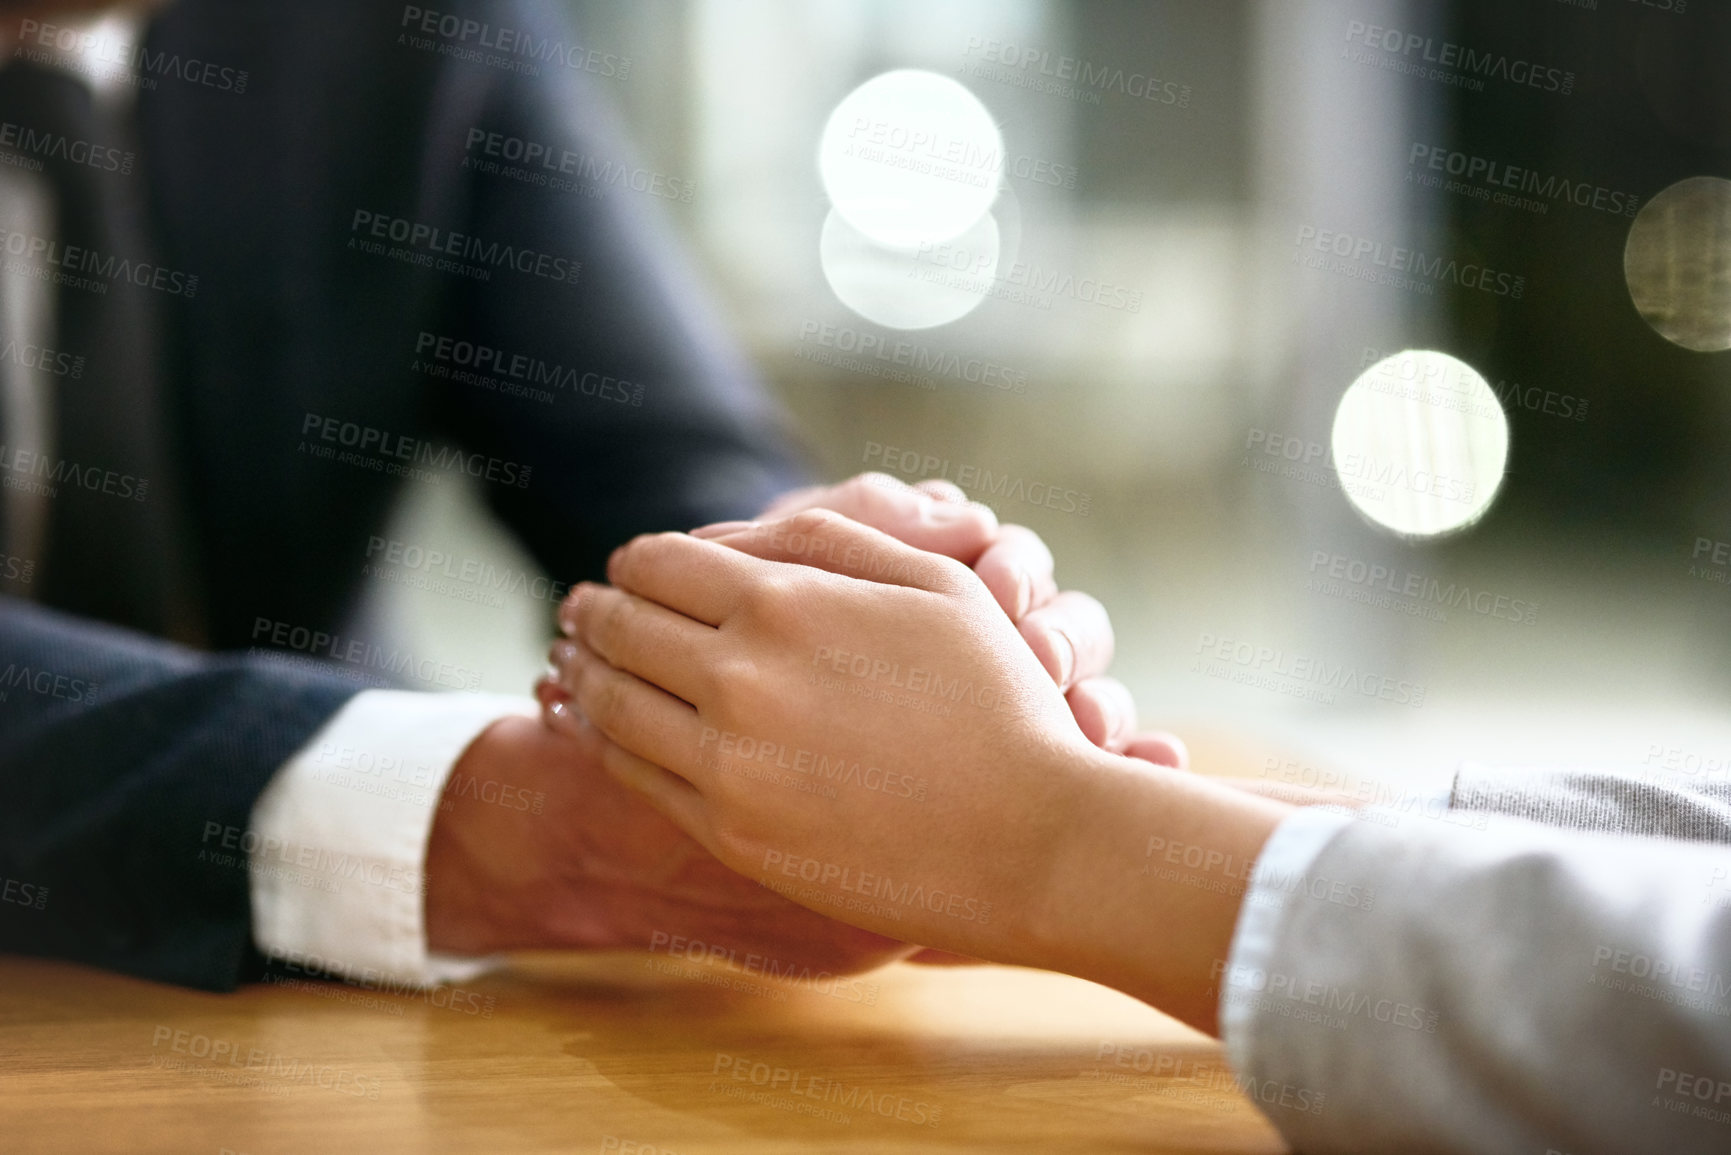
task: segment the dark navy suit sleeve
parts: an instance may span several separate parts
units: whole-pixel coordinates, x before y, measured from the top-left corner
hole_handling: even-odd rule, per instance
[[[777,493],[807,480],[789,450],[785,427],[753,370],[712,310],[700,277],[672,235],[671,216],[683,196],[702,197],[688,174],[656,172],[633,155],[613,117],[611,88],[656,82],[650,75],[620,79],[544,61],[535,74],[453,65],[438,99],[427,147],[427,170],[463,181],[463,226],[470,234],[581,262],[574,285],[498,271],[488,283],[463,282],[446,327],[503,356],[529,359],[555,399],[550,404],[457,382],[444,391],[453,432],[500,459],[531,464],[531,485],[485,487],[492,505],[555,576],[566,580],[600,574],[608,551],[634,534],[755,515]],[[544,4],[486,4],[476,15],[544,42],[580,42]]]
[[[380,533],[396,483],[370,472],[314,459],[297,447],[309,413],[476,452],[476,458],[530,467],[527,484],[483,480],[491,505],[557,580],[601,576],[608,552],[633,534],[755,514],[776,493],[803,480],[772,405],[701,296],[653,191],[643,189],[592,75],[543,58],[532,73],[482,65],[407,42],[404,6],[381,0],[185,0],[160,12],[152,49],[251,69],[245,93],[168,82],[138,97],[153,215],[169,263],[204,276],[177,329],[187,472],[205,552],[204,591],[214,644],[244,646],[261,618],[336,631],[353,597],[370,535]],[[70,958],[155,979],[226,990],[258,963],[251,955],[244,834],[252,807],[276,770],[355,690],[349,682],[248,657],[198,654],[3,598],[0,602],[0,803],[0,948]],[[393,215],[496,245],[582,263],[574,284],[491,263],[488,278],[468,278],[350,249],[358,211]],[[427,332],[558,370],[551,403],[410,367]],[[466,167],[476,130],[534,142],[572,163],[589,196]],[[564,42],[556,4],[451,0],[443,9]]]
[[[214,990],[233,989],[251,956],[249,884],[243,843],[253,804],[277,769],[356,689],[335,677],[278,666],[257,657],[202,655],[130,632],[69,617],[0,596],[0,949],[67,958],[144,977]]]

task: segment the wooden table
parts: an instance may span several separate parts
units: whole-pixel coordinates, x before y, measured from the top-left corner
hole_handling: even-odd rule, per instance
[[[1077,979],[1000,967],[930,968],[902,965],[820,990],[657,955],[524,956],[508,970],[433,995],[393,994],[327,984],[252,986],[230,996],[188,991],[56,963],[0,956],[0,1150],[7,1152],[240,1152],[613,1152],[619,1155],[689,1155],[700,1152],[1276,1152],[1284,1149],[1272,1129],[1234,1087],[1214,1043],[1135,1001]]]

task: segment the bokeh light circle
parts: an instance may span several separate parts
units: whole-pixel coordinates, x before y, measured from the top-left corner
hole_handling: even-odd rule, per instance
[[[873,243],[833,210],[826,219],[820,238],[820,260],[826,280],[839,299],[861,317],[892,329],[915,330],[946,324],[967,315],[985,299],[997,274],[1001,248],[999,227],[990,211],[960,236],[944,242],[928,242],[911,250],[895,249]]]
[[[1699,353],[1731,349],[1731,181],[1713,177],[1691,177],[1670,186],[1646,202],[1631,225],[1624,252],[1624,272],[1631,299],[1640,316],[1666,340]]]
[[[1000,186],[1004,153],[1003,137],[987,109],[966,87],[949,77],[923,70],[905,69],[880,74],[852,91],[832,112],[819,139],[819,169],[822,183],[836,211],[856,230],[878,244],[900,249],[955,238],[976,224],[991,207]]]
[[[1427,538],[1456,531],[1477,522],[1491,505],[1505,475],[1510,427],[1499,401],[1482,376],[1464,362],[1442,352],[1409,350],[1386,358],[1369,368],[1347,389],[1338,406],[1332,432],[1333,465],[1348,499],[1368,519],[1407,538]]]

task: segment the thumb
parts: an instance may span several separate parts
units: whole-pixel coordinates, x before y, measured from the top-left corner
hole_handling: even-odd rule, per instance
[[[1177,735],[1168,732],[1150,731],[1137,734],[1125,746],[1124,753],[1130,757],[1181,770],[1188,770],[1190,761],[1187,746]]]

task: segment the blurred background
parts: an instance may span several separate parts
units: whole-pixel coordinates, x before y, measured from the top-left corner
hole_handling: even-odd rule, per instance
[[[908,481],[944,475],[1052,545],[1062,584],[1099,596],[1118,627],[1118,674],[1135,692],[1144,720],[1194,737],[1201,761],[1257,766],[1265,748],[1401,783],[1425,783],[1461,758],[1540,763],[1586,761],[1690,771],[1731,766],[1731,545],[1731,358],[1635,306],[1642,291],[1675,314],[1728,307],[1708,334],[1731,327],[1731,216],[1708,181],[1702,202],[1646,204],[1688,178],[1731,176],[1731,23],[1721,9],[1656,1],[1377,3],[1324,0],[571,0],[571,17],[589,45],[631,60],[627,76],[599,81],[648,169],[683,195],[653,198],[683,238],[734,330],[782,401],[815,469],[831,480],[876,468]],[[819,255],[832,200],[819,176],[819,144],[832,111],[864,82],[895,69],[923,69],[961,84],[1002,133],[998,263],[964,317],[920,329],[888,328],[843,303]],[[1493,503],[1472,525],[1429,539],[1400,536],[1357,509],[1327,466],[1337,406],[1354,379],[1387,354],[1414,348],[1448,352],[1482,374],[1507,419],[1507,458]],[[372,613],[409,641],[437,634],[440,654],[486,671],[486,689],[524,687],[541,666],[551,606],[525,598],[485,606],[379,585]],[[397,535],[532,567],[459,490],[426,486],[400,511]],[[1658,239],[1641,262],[1624,260],[1638,221]],[[1429,255],[1400,276],[1401,250]],[[1322,686],[1311,670],[1349,672]]]

